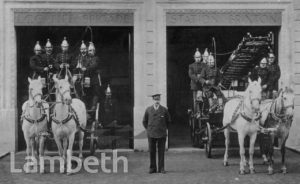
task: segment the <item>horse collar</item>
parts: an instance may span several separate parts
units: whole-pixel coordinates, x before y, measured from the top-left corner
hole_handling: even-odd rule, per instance
[[[31,106],[27,103],[26,107],[21,117],[21,122],[23,119],[23,118],[32,124],[36,123],[40,123],[41,122],[45,120],[43,119],[45,119],[47,115],[46,116],[45,109],[43,108],[43,104],[42,107],[39,109],[43,110],[42,116],[38,119],[35,120],[35,119],[30,118],[30,114],[26,114],[26,111],[28,111],[28,108],[32,108],[32,106]]]
[[[242,108],[240,114],[245,120],[251,123],[252,122],[252,118],[251,118],[248,116],[246,114],[244,108],[245,110],[245,105],[243,100],[242,102]],[[259,115],[253,120],[258,121],[261,117],[261,113],[259,113]]]
[[[69,105],[68,112],[68,116],[64,119],[60,121],[53,117],[52,118],[53,121],[57,124],[65,124],[71,120],[71,119],[75,119],[74,120],[77,126],[80,126],[79,121],[79,119],[77,115],[75,110],[72,108],[73,107]],[[56,111],[55,114],[56,116]]]

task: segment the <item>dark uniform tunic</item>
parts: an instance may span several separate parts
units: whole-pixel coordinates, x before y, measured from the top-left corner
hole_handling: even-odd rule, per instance
[[[167,135],[167,130],[168,124],[171,120],[170,121],[170,116],[167,109],[164,107],[160,105],[159,106],[157,110],[154,109],[154,106],[151,106],[147,108],[145,114],[144,113],[143,124],[144,126],[147,131],[148,137],[155,138],[159,138],[166,137]]]
[[[266,85],[267,85],[267,88],[262,90],[262,98],[265,99],[269,97],[268,90],[268,83],[271,76],[270,75],[269,69],[267,67],[263,68],[258,66],[256,66],[253,70],[250,75],[251,80],[258,80],[259,76],[261,79],[261,86]]]
[[[71,72],[73,68],[71,68],[71,64],[74,59],[73,55],[67,52],[66,53],[62,52],[62,53],[57,54],[56,59],[54,64],[55,68],[59,71],[60,75],[57,77],[61,78],[59,77],[63,77],[65,76],[65,72],[64,68],[63,70],[60,69],[60,65],[63,64],[69,64],[70,66],[69,70],[70,68]],[[69,77],[71,77],[70,75]]]
[[[154,171],[155,172],[157,171],[156,162],[156,146],[158,149],[158,170],[159,172],[164,170],[164,157],[165,145],[167,133],[168,124],[171,122],[170,116],[167,109],[159,104],[158,110],[153,107],[155,106],[151,106],[146,109],[145,114],[143,120],[143,124],[145,128],[147,131],[149,147],[150,157],[150,171]]]
[[[105,96],[103,86],[101,82],[101,74],[99,74],[99,66],[102,66],[102,64],[100,61],[99,57],[95,56],[86,56],[88,57],[84,60],[83,61],[82,66],[86,68],[86,70],[84,73],[84,77],[89,77],[90,79],[90,83],[91,87],[88,89],[87,90],[88,95],[93,96],[92,105],[93,106],[95,106],[100,98],[100,102],[103,102]]]
[[[189,76],[191,79],[191,84],[190,82],[191,88],[191,90],[195,91],[200,90],[202,90],[202,86],[200,76],[203,69],[207,68],[207,65],[205,63],[199,62],[195,62],[189,65]]]
[[[71,68],[73,69],[73,74],[77,74],[82,73],[82,69],[80,69],[83,67],[87,68],[86,65],[88,61],[87,62],[88,56],[86,55],[80,55],[82,54],[79,55],[71,62],[70,67]],[[76,66],[81,65],[81,67],[81,68],[76,68],[78,67]]]
[[[191,80],[190,85],[191,85],[191,89],[193,92],[193,107],[195,112],[198,112],[200,109],[199,105],[197,101],[197,91],[202,90],[201,77],[201,73],[203,69],[207,68],[207,65],[205,63],[201,62],[195,62],[189,65],[189,69],[188,73]]]
[[[253,70],[250,75],[251,80],[255,80],[257,81],[260,76],[261,80],[261,85],[269,84],[268,83],[270,77],[270,73],[267,67],[263,68],[262,68],[258,66],[256,66]]]
[[[201,82],[203,85],[203,89],[205,93],[208,98],[212,98],[213,97],[213,93],[215,93],[218,98],[222,98],[223,96],[221,91],[218,85],[221,79],[221,74],[218,68],[212,67],[206,67],[206,68],[202,70],[201,77]],[[208,80],[210,83],[208,84],[204,83]]]
[[[272,77],[269,77],[268,82],[268,91],[271,92],[274,90],[278,91],[278,81],[281,75],[281,73],[279,65],[274,63],[275,64],[268,65],[269,75]]]
[[[45,78],[47,74],[44,70],[45,67],[48,67],[47,63],[43,61],[42,56],[43,55],[35,55],[30,58],[30,68],[32,69],[33,73],[32,72],[32,77],[36,79],[37,78],[39,77],[37,76],[42,76],[40,77]]]
[[[57,73],[57,70],[54,65],[55,65],[55,58],[53,54],[49,54],[45,53],[43,54],[42,55],[42,59],[44,63],[46,63],[49,68],[49,72],[54,74]]]

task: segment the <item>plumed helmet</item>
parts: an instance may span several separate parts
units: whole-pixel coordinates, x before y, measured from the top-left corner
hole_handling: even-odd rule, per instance
[[[66,37],[64,37],[64,39],[61,44],[61,46],[63,46],[68,47],[69,45],[66,39]]]
[[[196,48],[196,53],[195,51],[194,57],[201,57],[201,53],[200,53],[198,48]]]
[[[209,56],[208,49],[206,47],[205,50],[203,54],[204,58],[205,56],[208,57]]]
[[[268,57],[273,57],[274,59],[275,56],[273,52],[269,52],[268,55]]]
[[[48,37],[45,47],[52,47],[52,45],[49,38]]]
[[[213,56],[211,52],[208,57],[208,63],[214,63],[215,61]]]
[[[106,90],[106,95],[111,95],[111,89],[109,83],[108,86]]]
[[[82,43],[80,49],[86,49],[87,48],[83,40],[82,39]]]
[[[37,50],[42,50],[41,45],[40,47],[39,41],[37,41],[35,46],[34,48],[35,52]]]
[[[88,50],[95,50],[95,46],[94,46],[93,42],[89,42],[89,45]]]

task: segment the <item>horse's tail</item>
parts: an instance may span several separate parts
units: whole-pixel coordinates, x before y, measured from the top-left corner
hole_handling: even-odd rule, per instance
[[[230,123],[218,129],[216,129],[216,133],[218,133],[222,131],[230,126]]]

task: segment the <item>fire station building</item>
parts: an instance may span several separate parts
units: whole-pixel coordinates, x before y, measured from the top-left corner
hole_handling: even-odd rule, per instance
[[[0,149],[6,151],[16,151],[24,149],[24,142],[20,122],[21,106],[28,92],[29,59],[33,54],[34,46],[37,40],[44,46],[48,37],[54,46],[54,53],[58,54],[63,37],[67,37],[72,52],[78,52],[82,40],[88,42],[92,40],[96,48],[96,53],[108,66],[108,82],[104,85],[110,84],[115,112],[119,125],[133,128],[126,133],[125,139],[120,133],[109,134],[110,138],[114,136],[119,144],[118,148],[148,150],[147,136],[142,121],[146,107],[153,103],[150,95],[158,91],[162,94],[162,104],[168,107],[173,121],[170,126],[168,148],[185,147],[191,147],[187,117],[187,110],[192,105],[188,73],[188,65],[193,62],[193,55],[197,47],[202,54],[205,48],[211,48],[213,36],[216,42],[217,53],[227,53],[233,51],[248,32],[255,36],[266,36],[269,32],[273,32],[275,41],[274,51],[281,70],[281,78],[282,84],[294,84],[295,96],[295,112],[300,112],[300,1],[296,0],[46,0],[2,0],[0,4],[0,128]],[[288,148],[300,150],[300,115],[296,113],[287,143]],[[230,55],[225,54],[216,57],[218,67],[223,65]]]

